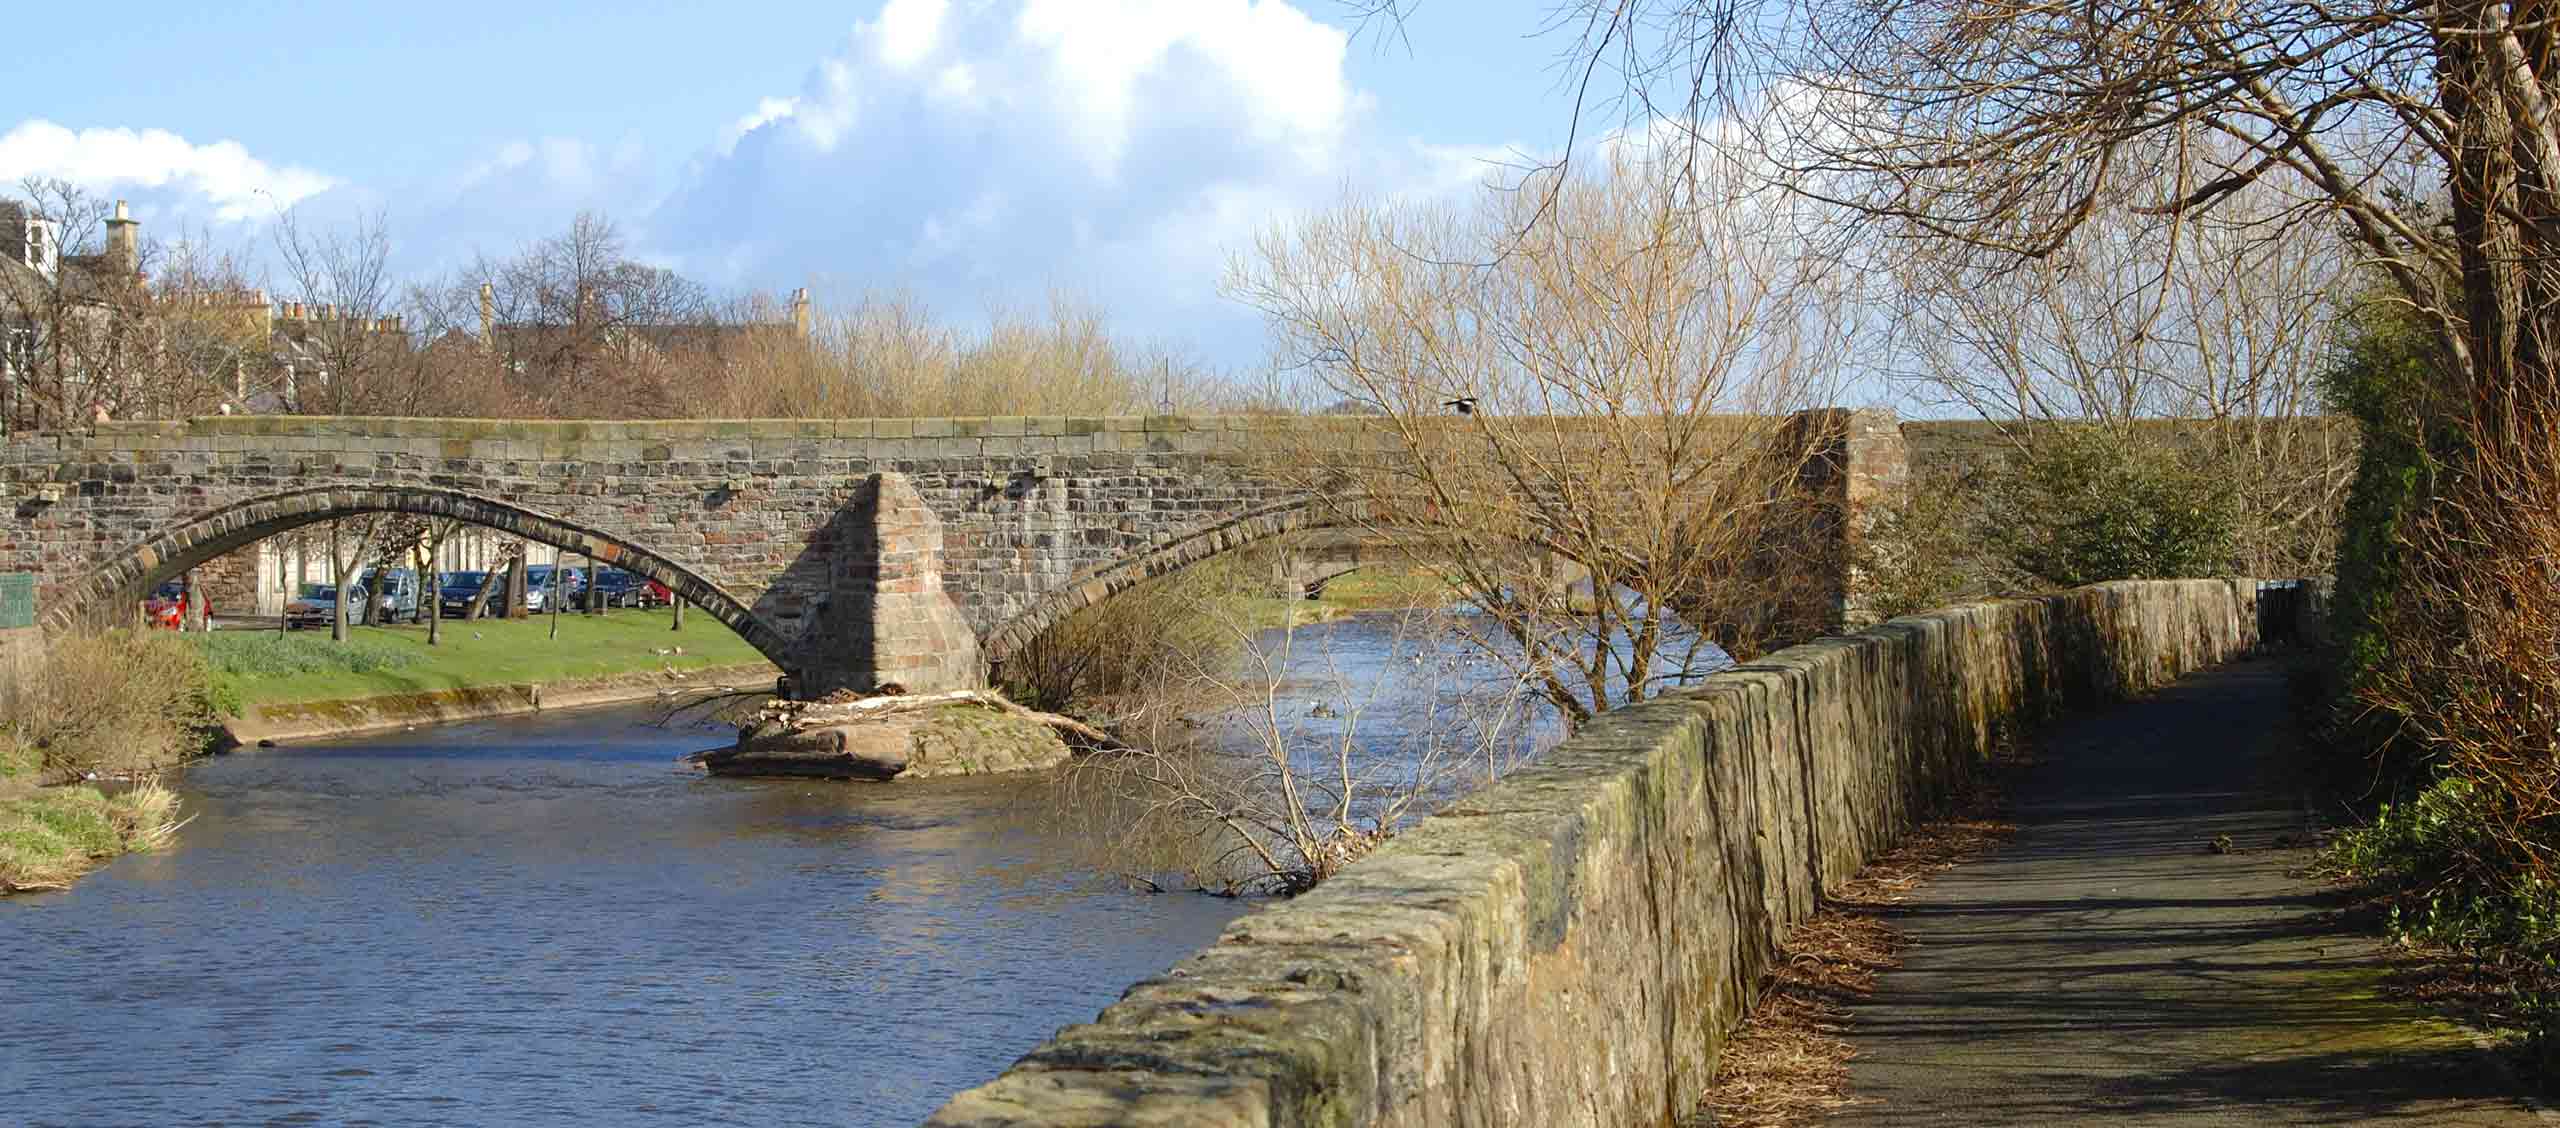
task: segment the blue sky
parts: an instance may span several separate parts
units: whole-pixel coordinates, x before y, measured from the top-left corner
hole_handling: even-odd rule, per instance
[[[1212,362],[1244,368],[1260,355],[1253,318],[1215,295],[1221,264],[1260,228],[1353,192],[1404,197],[1461,195],[1506,151],[1552,149],[1569,125],[1547,0],[1420,0],[1402,38],[1354,30],[1337,0],[870,0],[847,4],[768,0],[750,18],[704,4],[649,0],[458,0],[440,5],[273,2],[253,6],[130,0],[92,17],[43,29],[44,51],[1,74],[0,182],[57,174],[132,200],[149,233],[204,228],[218,240],[254,247],[279,202],[320,221],[379,208],[389,217],[402,270],[420,274],[558,230],[582,207],[613,215],[642,255],[731,290],[816,285],[823,299],[902,287],[958,317],[1065,289],[1102,301],[1132,333],[1187,345]]]

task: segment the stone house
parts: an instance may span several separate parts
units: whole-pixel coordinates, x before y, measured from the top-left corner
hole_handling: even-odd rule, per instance
[[[125,329],[143,297],[138,226],[121,199],[105,224],[104,244],[96,253],[66,253],[60,225],[19,200],[0,200],[0,430],[74,424],[105,408],[102,400],[117,366],[126,359]]]

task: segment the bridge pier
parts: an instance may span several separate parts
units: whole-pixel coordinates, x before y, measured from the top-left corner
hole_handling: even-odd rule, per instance
[[[903,473],[880,473],[864,479],[839,517],[830,586],[819,614],[820,629],[806,635],[805,658],[791,670],[795,694],[809,698],[842,688],[866,690],[891,683],[916,693],[986,687],[986,668],[974,630],[944,585],[945,539],[942,521]]]

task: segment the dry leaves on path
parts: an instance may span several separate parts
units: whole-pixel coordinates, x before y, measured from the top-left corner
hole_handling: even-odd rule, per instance
[[[1943,818],[1917,827],[1826,896],[1820,910],[1788,931],[1781,943],[1779,960],[1742,1025],[1727,1037],[1703,1114],[1693,1122],[1718,1128],[1783,1128],[1818,1123],[1831,1112],[1858,1103],[1848,1092],[1849,1062],[1856,1052],[1843,1035],[1851,1004],[1874,991],[1878,975],[1898,965],[1903,939],[1885,915],[1933,875],[1984,854],[2013,834],[2015,827],[1997,817],[2005,807],[2003,783],[2030,762],[2011,742],[2006,744]]]

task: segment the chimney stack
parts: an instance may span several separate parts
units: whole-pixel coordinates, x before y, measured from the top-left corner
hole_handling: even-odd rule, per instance
[[[479,289],[479,310],[481,329],[481,338],[484,344],[494,344],[495,305],[494,288],[493,283],[483,282]]]
[[[793,292],[790,309],[791,321],[797,336],[804,339],[810,336],[812,326],[811,305],[807,287],[803,286]]]
[[[113,216],[106,224],[106,251],[109,266],[118,278],[131,278],[139,274],[138,222],[129,217],[127,201],[120,199],[115,202]]]

